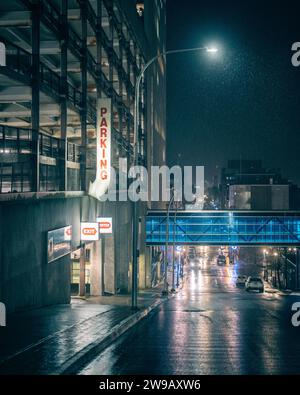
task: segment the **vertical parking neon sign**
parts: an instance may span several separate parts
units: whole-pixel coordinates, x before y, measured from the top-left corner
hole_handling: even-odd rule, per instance
[[[97,100],[97,143],[97,159],[96,178],[94,182],[90,184],[89,191],[89,195],[90,195],[98,199],[105,193],[108,188],[110,182],[111,174],[111,121],[112,123],[111,99],[105,99],[101,98]]]

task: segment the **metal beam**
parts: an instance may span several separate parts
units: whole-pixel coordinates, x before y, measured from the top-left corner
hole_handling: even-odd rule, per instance
[[[35,1],[32,7],[32,27],[31,31],[32,37],[32,108],[31,115],[33,135],[33,155],[32,159],[33,167],[33,181],[32,190],[38,192],[39,190],[39,140],[40,118],[40,49],[40,24],[41,14],[40,1],[36,0]]]
[[[87,133],[87,8],[86,1],[80,0],[81,16],[82,44],[81,68],[82,71],[81,76],[82,92],[81,115],[81,137],[83,150],[82,151],[81,176],[81,183],[83,190],[86,190],[86,155]]]
[[[60,166],[62,174],[61,175],[61,182],[60,189],[64,191],[68,190],[67,173],[67,149],[68,145],[67,140],[67,92],[68,86],[67,82],[68,42],[68,0],[61,0],[61,31],[60,48],[61,52],[60,61],[60,65],[61,69],[60,74],[60,114],[61,118],[60,122],[61,130],[61,137],[64,141],[64,157]]]
[[[30,26],[31,24],[31,15],[30,11],[13,11],[11,12],[4,12],[0,17],[0,27],[23,27]]]
[[[10,104],[16,102],[26,102],[31,101],[31,89],[29,86],[25,86],[19,85],[21,86],[14,86],[6,87],[0,90],[0,103],[8,103]]]

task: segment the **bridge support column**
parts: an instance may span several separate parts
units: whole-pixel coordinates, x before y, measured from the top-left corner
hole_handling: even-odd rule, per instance
[[[296,282],[295,286],[296,290],[300,290],[300,249],[298,248],[297,247],[296,258]]]

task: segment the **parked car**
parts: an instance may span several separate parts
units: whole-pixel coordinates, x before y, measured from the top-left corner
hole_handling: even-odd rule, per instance
[[[222,266],[226,265],[226,257],[223,255],[218,255],[217,262],[218,265],[221,266]]]
[[[247,276],[245,275],[238,275],[236,281],[236,286],[239,287],[244,287],[247,280]]]
[[[249,291],[255,290],[261,292],[261,293],[264,292],[264,285],[263,280],[259,277],[254,277],[250,276],[247,280],[245,286],[246,290]]]

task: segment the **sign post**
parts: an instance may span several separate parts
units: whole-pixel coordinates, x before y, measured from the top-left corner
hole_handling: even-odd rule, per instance
[[[80,253],[80,262],[79,267],[80,265],[79,284],[79,296],[85,296],[86,292],[85,285],[85,243],[83,243],[81,244]]]

